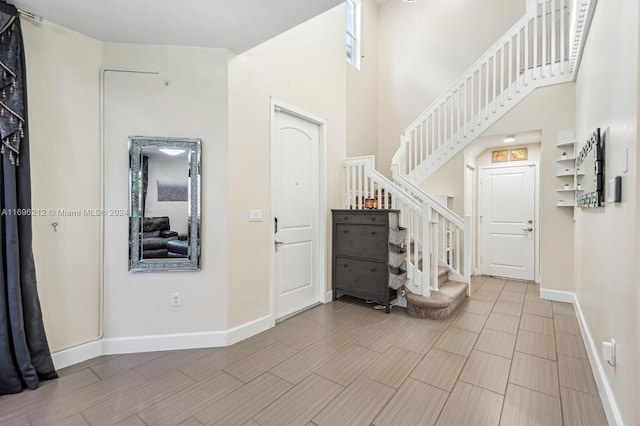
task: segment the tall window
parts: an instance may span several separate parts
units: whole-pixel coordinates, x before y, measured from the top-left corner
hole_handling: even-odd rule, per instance
[[[359,69],[360,67],[360,42],[361,0],[346,0],[346,60]]]

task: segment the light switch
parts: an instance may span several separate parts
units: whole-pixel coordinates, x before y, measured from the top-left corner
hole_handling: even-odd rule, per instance
[[[249,210],[249,222],[262,222],[263,220],[263,211],[261,210]]]
[[[608,203],[615,203],[621,201],[621,176],[617,176],[608,180],[606,194]]]

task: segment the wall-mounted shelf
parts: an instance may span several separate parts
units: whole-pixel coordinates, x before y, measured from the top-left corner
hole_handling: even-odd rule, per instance
[[[555,190],[556,204],[557,207],[574,207],[576,199],[577,185],[576,175],[582,172],[576,170],[575,136],[573,129],[564,130],[558,131],[557,138],[556,147],[562,151],[558,159],[556,159],[556,176],[559,180],[560,188]]]

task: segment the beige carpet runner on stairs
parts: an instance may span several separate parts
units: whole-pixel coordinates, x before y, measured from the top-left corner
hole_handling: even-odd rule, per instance
[[[430,297],[426,297],[414,294],[407,290],[406,294],[407,304],[407,312],[412,316],[420,318],[437,319],[444,319],[451,315],[466,297],[467,284],[448,280],[448,268],[444,267],[439,267],[438,275],[439,291],[432,291]]]

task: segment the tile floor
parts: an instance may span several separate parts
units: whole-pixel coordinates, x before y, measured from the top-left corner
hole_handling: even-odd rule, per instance
[[[472,294],[455,314],[443,322],[411,318],[402,308],[393,308],[389,316],[356,299],[346,297],[315,308],[281,322],[274,328],[230,347],[105,356],[60,370],[61,379],[44,383],[38,390],[0,397],[0,424],[5,425],[339,425],[607,425],[572,305],[541,300],[536,284],[474,276]]]

